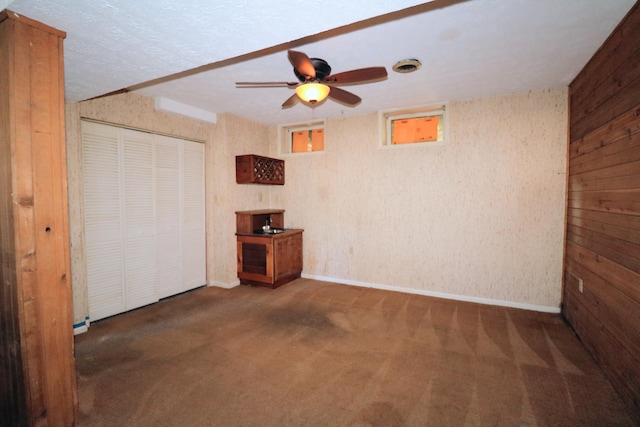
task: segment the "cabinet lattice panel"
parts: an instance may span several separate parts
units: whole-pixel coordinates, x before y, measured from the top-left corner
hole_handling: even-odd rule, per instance
[[[256,158],[255,162],[254,171],[257,178],[262,181],[280,181],[284,179],[284,164],[282,161],[266,158]]]

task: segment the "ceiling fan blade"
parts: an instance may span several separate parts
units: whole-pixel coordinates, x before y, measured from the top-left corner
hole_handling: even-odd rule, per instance
[[[290,87],[295,87],[300,83],[296,82],[235,82],[236,87],[281,87],[285,86]]]
[[[297,94],[294,94],[286,100],[282,105],[281,107],[282,109],[289,108],[295,105],[299,102],[299,98]]]
[[[339,84],[350,84],[365,83],[383,79],[388,75],[385,67],[368,67],[344,72],[331,75],[325,78],[324,81],[330,84],[338,85]]]
[[[307,80],[313,79],[316,77],[316,73],[315,68],[308,56],[305,53],[291,50],[288,50],[288,56],[289,60],[295,69]]]
[[[337,87],[331,87],[328,97],[336,101],[344,104],[348,106],[355,106],[361,102],[361,98],[358,96],[352,93]]]

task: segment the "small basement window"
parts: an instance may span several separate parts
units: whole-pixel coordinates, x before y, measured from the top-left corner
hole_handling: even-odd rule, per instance
[[[445,129],[446,125],[445,108],[444,104],[438,106],[426,107],[403,110],[381,111],[379,117],[380,127],[382,135],[381,140],[382,146],[396,146],[417,144],[426,145],[442,145],[445,141]]]
[[[303,153],[320,152],[324,151],[324,138],[325,134],[324,125],[324,121],[305,124],[286,125],[279,128],[281,147],[281,154],[296,154]]]

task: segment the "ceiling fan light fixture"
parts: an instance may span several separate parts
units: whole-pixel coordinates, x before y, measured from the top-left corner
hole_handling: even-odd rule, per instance
[[[296,87],[296,93],[300,99],[306,102],[313,104],[323,101],[328,95],[330,91],[330,87],[327,85],[315,82],[311,82],[309,83],[304,83]]]

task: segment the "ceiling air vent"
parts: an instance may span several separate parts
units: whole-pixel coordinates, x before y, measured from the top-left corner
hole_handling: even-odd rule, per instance
[[[413,72],[421,68],[421,64],[419,60],[415,59],[406,59],[399,61],[393,65],[392,69],[396,72],[401,73],[408,73]]]

